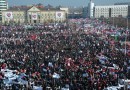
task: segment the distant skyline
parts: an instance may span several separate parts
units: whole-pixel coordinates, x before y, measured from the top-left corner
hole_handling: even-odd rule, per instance
[[[17,5],[15,6],[20,5],[29,5],[41,3],[42,4],[45,6],[49,4],[53,6],[59,6],[59,5],[67,7],[68,5],[69,7],[72,6],[78,7],[83,6],[88,6],[88,4],[90,0],[7,0],[9,5],[9,6],[13,6]],[[130,0],[92,0],[95,4],[96,5],[111,5],[115,3],[126,2],[130,2]]]

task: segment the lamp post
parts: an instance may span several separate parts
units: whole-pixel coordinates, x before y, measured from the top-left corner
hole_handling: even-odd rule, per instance
[[[127,19],[127,29],[128,31],[128,26],[129,22],[128,21],[128,16]]]
[[[113,18],[113,27],[115,23],[114,20],[114,16]]]

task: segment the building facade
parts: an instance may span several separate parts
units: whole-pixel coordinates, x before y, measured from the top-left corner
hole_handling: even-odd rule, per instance
[[[26,11],[21,11],[13,10],[9,11],[11,10],[5,10],[7,11],[3,11],[2,14],[2,23],[12,23],[10,22],[17,23],[24,23],[25,21],[25,15],[26,17],[25,12]]]
[[[120,17],[118,16],[127,17],[128,15],[128,11],[129,11],[128,7],[130,6],[126,5],[108,5],[106,6],[95,6],[94,9],[94,17],[97,18],[103,17],[107,18],[112,17]]]
[[[8,8],[8,4],[6,0],[0,0],[0,22],[2,19],[2,12],[3,10],[7,10]]]
[[[82,13],[82,17],[85,18],[87,18],[88,12],[88,7],[83,7]]]
[[[20,9],[16,10],[7,10],[2,12],[2,23],[6,23],[4,22],[8,23],[12,22],[17,23],[30,23],[30,24],[34,23],[38,23],[53,22],[51,23],[58,22],[64,22],[66,19],[66,12],[62,10],[44,10],[43,8],[41,9],[40,7],[40,9],[34,6],[31,7],[31,8],[23,10]]]

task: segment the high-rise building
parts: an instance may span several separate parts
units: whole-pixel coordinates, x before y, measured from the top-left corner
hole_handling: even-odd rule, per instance
[[[82,17],[85,18],[86,18],[88,13],[87,10],[88,12],[88,7],[83,7],[82,13]]]
[[[92,18],[94,14],[93,11],[94,13],[94,2],[93,4],[92,0],[90,0],[90,3],[88,5],[88,17]]]
[[[0,0],[0,22],[2,19],[2,12],[3,10],[7,10],[8,8],[8,4],[6,0]]]

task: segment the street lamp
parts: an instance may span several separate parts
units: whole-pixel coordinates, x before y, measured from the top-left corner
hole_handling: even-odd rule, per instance
[[[113,17],[113,27],[115,23],[114,20],[114,15]]]

